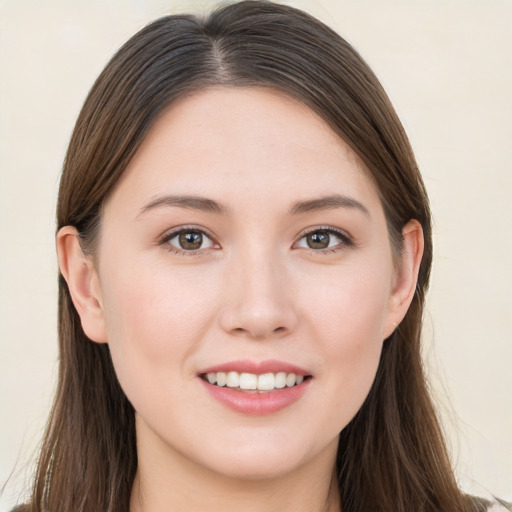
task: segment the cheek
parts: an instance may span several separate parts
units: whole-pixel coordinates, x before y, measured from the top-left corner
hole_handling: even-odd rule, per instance
[[[317,340],[323,354],[323,358],[320,375],[326,390],[325,397],[331,399],[332,411],[337,411],[336,421],[342,429],[352,419],[362,405],[370,390],[379,364],[383,341],[383,328],[386,320],[391,280],[389,270],[362,272],[348,270],[340,273],[337,278],[327,282],[307,299],[308,306],[304,308],[310,319],[309,325],[313,332],[309,335]]]
[[[213,317],[211,305],[217,302],[216,294],[220,287],[206,286],[197,289],[201,282],[209,282],[199,279],[192,281],[175,269],[171,273],[166,265],[123,264],[123,267],[119,266],[105,278],[103,289],[104,308],[111,352],[115,368],[122,385],[129,380],[137,379],[139,385],[150,384],[161,376],[167,380],[187,376],[187,369],[182,363],[187,360],[187,355],[196,348],[211,323]]]
[[[322,331],[324,337],[328,340],[332,350],[340,349],[346,344],[357,350],[364,349],[363,345],[371,344],[372,340],[382,342],[383,328],[387,319],[391,288],[392,274],[389,268],[383,265],[373,265],[367,264],[349,266],[335,270],[325,276],[311,275],[310,282],[304,286],[304,290],[301,294],[303,303],[302,307],[303,313],[311,318],[311,325],[315,326]]]

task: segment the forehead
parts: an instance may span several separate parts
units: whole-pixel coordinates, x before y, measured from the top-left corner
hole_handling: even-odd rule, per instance
[[[288,203],[306,196],[311,197],[339,193],[366,198],[366,202],[379,204],[377,193],[361,161],[349,146],[310,108],[290,96],[272,89],[219,87],[206,90],[181,98],[164,111],[146,137],[128,166],[113,196],[126,193],[134,200],[136,196],[157,197],[163,190],[174,193],[190,193],[212,196],[235,201],[238,197],[257,203],[262,199]]]

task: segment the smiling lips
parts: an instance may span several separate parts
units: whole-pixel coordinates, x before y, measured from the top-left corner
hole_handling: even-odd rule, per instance
[[[258,375],[253,373],[240,373],[233,371],[228,372],[211,372],[206,374],[206,378],[209,383],[221,387],[236,388],[241,391],[254,392],[267,392],[276,389],[281,389],[301,384],[304,380],[304,376],[293,373],[280,372],[276,373],[267,373]]]
[[[250,361],[239,361],[209,368],[199,374],[202,383],[210,395],[231,409],[237,412],[249,415],[263,415],[275,413],[285,408],[298,400],[304,393],[308,387],[312,377],[304,370],[293,365],[277,361],[268,361],[257,363]]]

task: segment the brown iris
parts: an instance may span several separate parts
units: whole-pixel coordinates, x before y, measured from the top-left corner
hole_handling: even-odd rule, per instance
[[[316,249],[324,249],[328,247],[330,242],[330,235],[326,232],[318,231],[310,233],[306,236],[306,241],[309,248]]]
[[[189,250],[195,250],[200,249],[203,242],[203,236],[201,232],[197,231],[187,231],[179,234],[179,244],[182,249]]]

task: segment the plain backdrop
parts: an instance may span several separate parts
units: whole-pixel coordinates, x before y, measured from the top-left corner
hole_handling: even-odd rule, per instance
[[[285,2],[307,10],[335,28],[359,50],[383,82],[409,134],[431,198],[435,222],[435,264],[425,323],[425,360],[447,432],[460,484],[469,491],[512,499],[512,105],[512,1],[502,0],[412,0],[403,2],[387,0],[306,0]],[[145,0],[0,0],[0,415],[0,487],[10,477],[0,500],[0,510],[6,510],[22,497],[54,389],[57,365],[56,306],[56,262],[54,246],[54,212],[59,174],[72,127],[88,89],[111,55],[126,39],[152,19],[172,12],[208,10],[215,2]]]

